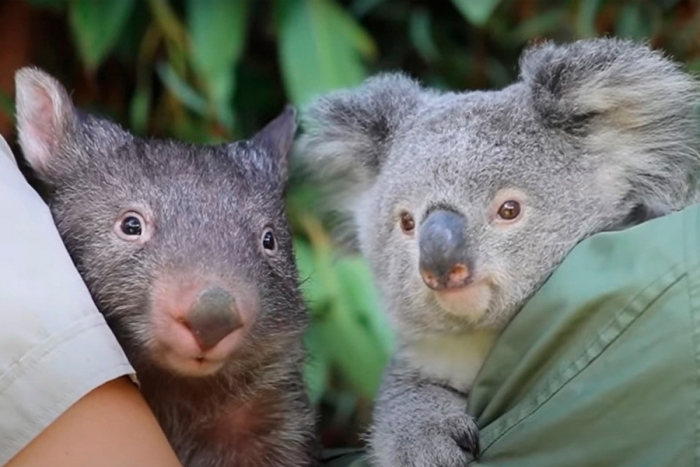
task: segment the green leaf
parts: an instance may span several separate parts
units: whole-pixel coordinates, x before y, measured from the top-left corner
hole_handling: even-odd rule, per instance
[[[321,314],[323,308],[328,306],[333,297],[329,290],[318,276],[316,266],[316,257],[310,245],[303,239],[296,237],[293,240],[295,253],[295,257],[301,281],[301,290],[304,297],[311,307],[314,314],[317,315]]]
[[[190,109],[201,115],[206,115],[207,108],[207,104],[205,100],[183,80],[178,75],[169,63],[165,62],[159,62],[156,66],[157,73],[169,91],[181,102]]]
[[[93,70],[99,66],[115,45],[134,6],[134,0],[71,0],[70,7],[70,25],[81,56],[88,69]]]
[[[616,25],[616,32],[618,36],[634,40],[641,40],[648,36],[650,31],[650,23],[644,18],[643,13],[639,5],[634,4],[630,4],[624,6]]]
[[[595,23],[596,17],[601,1],[602,0],[581,0],[576,24],[578,36],[584,38],[589,37],[593,37],[597,35],[597,31]]]
[[[37,7],[41,7],[53,9],[59,9],[66,4],[68,0],[24,0],[28,3],[32,5]]]
[[[336,263],[335,268],[340,283],[344,289],[344,294],[348,299],[354,314],[366,328],[368,333],[376,340],[378,351],[376,358],[385,363],[392,352],[394,347],[394,336],[386,316],[381,307],[373,275],[366,261],[359,255],[345,257]]]
[[[323,93],[337,88],[353,86],[360,83],[367,75],[362,59],[374,56],[376,52],[372,38],[343,10],[331,0],[277,0],[278,45],[285,88],[295,104],[302,105],[318,93]]]
[[[138,87],[130,102],[130,123],[133,131],[138,134],[144,134],[146,130],[148,120],[148,116],[151,102],[151,93],[149,87]]]
[[[224,107],[229,105],[235,89],[235,66],[239,59],[244,48],[248,27],[248,18],[251,4],[250,0],[223,1],[219,0],[189,0],[187,4],[187,22],[193,61],[195,68],[205,84],[210,101],[221,106],[218,113],[221,119],[227,111]]]
[[[409,31],[412,42],[423,59],[427,61],[433,61],[439,58],[439,52],[432,37],[430,12],[423,8],[416,8],[411,15],[409,21]]]
[[[4,112],[7,116],[14,120],[16,114],[14,100],[12,96],[0,91],[0,111]]]
[[[309,328],[304,337],[305,346],[308,352],[307,362],[305,366],[303,376],[310,400],[313,404],[317,404],[321,399],[325,392],[330,373],[330,361],[320,333],[320,329],[312,324]]]
[[[454,4],[468,21],[478,26],[482,26],[486,24],[495,10],[498,6],[501,0],[451,0]]]
[[[508,33],[508,38],[515,43],[523,43],[528,41],[537,36],[543,36],[558,28],[568,20],[566,10],[562,8],[539,14],[528,20],[521,23],[513,30]]]

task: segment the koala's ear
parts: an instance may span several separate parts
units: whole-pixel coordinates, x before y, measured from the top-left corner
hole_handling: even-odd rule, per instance
[[[77,118],[74,107],[64,87],[50,75],[36,68],[27,67],[18,70],[15,75],[17,124],[20,145],[29,165],[40,175],[45,177],[55,163],[55,159],[58,155],[60,147],[74,130]]]
[[[271,162],[275,170],[278,174],[281,180],[286,180],[288,175],[290,155],[295,134],[298,127],[296,110],[292,105],[287,105],[281,113],[250,139],[252,143],[265,152],[265,155],[272,158]]]
[[[586,131],[587,124],[597,117],[602,117],[617,130],[630,130],[662,124],[668,128],[668,117],[673,121],[687,119],[697,91],[696,83],[674,63],[646,45],[627,40],[611,38],[588,39],[562,45],[549,42],[527,49],[521,58],[521,79],[529,86],[534,107],[546,125],[574,131]]]
[[[621,39],[602,38],[575,42],[560,46],[548,43],[529,49],[521,60],[521,78],[529,89],[532,105],[545,126],[561,129],[580,139],[584,152],[594,165],[601,168],[601,189],[611,190],[608,197],[610,202],[667,212],[683,205],[697,190],[697,175],[700,171],[700,159],[698,155],[698,112],[699,84],[676,63],[644,44]]]
[[[353,192],[360,193],[372,186],[399,128],[416,109],[421,101],[424,92],[416,81],[401,73],[384,73],[370,78],[356,88],[337,91],[319,97],[302,111],[302,133],[295,148],[294,154],[309,173],[338,196],[345,197]]]

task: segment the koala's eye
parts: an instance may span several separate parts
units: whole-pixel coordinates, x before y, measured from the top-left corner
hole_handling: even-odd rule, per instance
[[[498,211],[498,215],[501,219],[506,220],[512,220],[516,218],[520,215],[521,209],[520,205],[517,201],[509,200],[502,204]]]
[[[268,255],[272,255],[276,252],[277,248],[277,243],[273,233],[270,229],[266,229],[263,233],[261,242],[264,250]]]
[[[415,228],[415,222],[413,216],[407,212],[403,212],[400,218],[400,222],[401,228],[404,233],[409,234],[413,232]]]
[[[131,241],[143,240],[144,231],[146,227],[146,223],[142,215],[133,211],[129,211],[122,215],[117,223],[116,230],[117,235],[124,240]]]

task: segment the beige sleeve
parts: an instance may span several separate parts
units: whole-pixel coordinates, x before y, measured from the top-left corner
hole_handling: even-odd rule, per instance
[[[59,236],[48,208],[23,177],[6,142],[0,135],[0,464],[2,466],[76,401],[96,387],[119,376],[133,375],[134,371],[101,314],[97,310],[85,285],[74,266]]]

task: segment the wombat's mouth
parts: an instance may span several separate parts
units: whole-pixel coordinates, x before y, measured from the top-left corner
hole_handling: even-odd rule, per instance
[[[192,377],[202,377],[214,374],[233,358],[233,354],[241,347],[252,324],[258,307],[256,296],[252,288],[236,284],[236,286],[229,285],[217,278],[209,279],[168,279],[155,282],[151,308],[152,328],[151,350],[154,361],[165,369],[177,374]]]
[[[157,363],[171,372],[190,377],[203,377],[215,374],[232,359],[232,355],[241,345],[241,341],[245,339],[246,328],[242,327],[229,334],[211,348],[203,350],[189,328],[175,319],[168,323],[158,327],[156,338],[153,343],[153,356]]]

